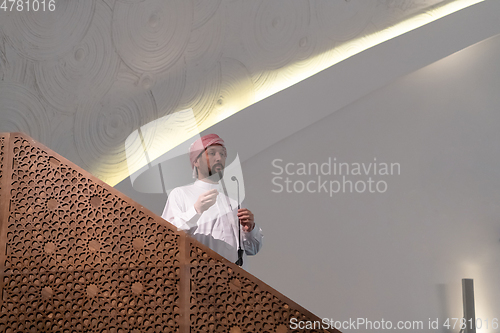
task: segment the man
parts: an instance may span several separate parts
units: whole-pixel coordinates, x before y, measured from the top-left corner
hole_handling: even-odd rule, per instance
[[[176,188],[169,195],[162,217],[180,229],[185,231],[233,263],[239,261],[238,250],[241,241],[241,247],[240,256],[245,266],[246,260],[246,255],[255,255],[261,248],[263,235],[261,229],[254,223],[254,216],[249,209],[238,209],[238,203],[227,196],[219,181],[224,171],[227,155],[224,141],[215,134],[208,134],[195,141],[190,148],[190,159],[193,175],[197,179],[193,184]]]

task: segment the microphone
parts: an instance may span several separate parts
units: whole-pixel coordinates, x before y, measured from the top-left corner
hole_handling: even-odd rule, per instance
[[[242,266],[243,262],[243,250],[241,247],[241,226],[238,218],[238,241],[239,245],[238,252],[238,260],[234,263],[240,266]],[[239,183],[238,179],[234,176],[232,176],[231,179],[232,181],[236,181],[237,183],[237,194],[238,206],[238,210],[240,209],[239,184]]]
[[[238,205],[238,209],[240,209],[240,205],[239,190],[239,183],[238,179],[234,176],[232,176],[231,179],[232,181],[236,181],[237,183],[237,195]]]

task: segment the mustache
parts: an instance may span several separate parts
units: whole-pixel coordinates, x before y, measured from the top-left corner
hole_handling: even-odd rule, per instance
[[[213,169],[219,166],[220,167],[222,168],[220,169],[224,169],[224,167],[221,163],[218,163],[214,164],[211,168]]]

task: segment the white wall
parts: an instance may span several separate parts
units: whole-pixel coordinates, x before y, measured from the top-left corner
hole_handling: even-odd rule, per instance
[[[427,332],[456,332],[460,329],[427,330],[428,319],[462,317],[461,278],[474,278],[476,292],[476,317],[490,321],[499,317],[499,256],[500,238],[499,209],[500,156],[499,137],[500,37],[486,38],[499,33],[498,2],[489,1],[452,15],[368,50],[244,110],[204,132],[217,132],[230,144],[236,147],[243,161],[246,195],[245,205],[253,210],[265,233],[265,242],[262,252],[251,259],[250,272],[319,316],[341,320],[357,319],[423,321]],[[272,160],[281,159],[285,162],[325,162],[330,157],[340,162],[392,162],[401,164],[401,175],[377,177],[387,182],[389,190],[382,194],[362,194],[274,193]],[[116,187],[156,212],[161,213],[166,196],[136,193],[125,180]],[[303,176],[300,180],[315,180],[315,176]]]
[[[426,326],[429,318],[462,317],[461,278],[474,278],[476,294],[476,317],[489,320],[499,316],[500,205],[500,96],[497,91],[500,86],[500,36],[496,36],[454,54],[413,73],[403,77],[284,139],[254,156],[243,164],[245,179],[247,204],[255,213],[265,232],[265,244],[261,253],[253,259],[251,272],[269,284],[320,316],[342,320],[361,317],[373,320],[422,320]],[[282,165],[287,162],[324,162],[330,157],[340,162],[396,162],[401,164],[401,175],[371,177],[388,182],[386,193],[339,193],[332,196],[324,193],[272,193],[279,188],[273,185],[273,159],[283,159]],[[328,94],[321,99],[307,100],[313,108],[329,108],[334,102]],[[289,176],[294,180],[318,180],[313,176]],[[364,176],[350,177],[354,180],[367,180]],[[289,109],[291,115],[304,110]],[[323,176],[329,180],[339,179],[335,176]]]
[[[240,153],[247,157],[243,164],[247,206],[253,211],[265,234],[265,243],[261,252],[250,261],[250,272],[319,316],[341,320],[364,318],[371,320],[423,321],[427,330],[429,318],[443,320],[462,316],[461,278],[474,278],[476,294],[476,317],[489,321],[491,333],[491,320],[498,317],[499,304],[500,214],[500,97],[497,90],[500,85],[500,34],[462,50],[430,65],[400,78],[336,111],[336,92],[317,94],[310,93],[324,88],[326,74],[306,80],[307,90],[298,85],[252,107],[254,111],[286,103],[288,115],[276,129],[283,139],[250,156],[244,147],[253,145],[248,140]],[[401,164],[401,174],[389,176],[368,175],[376,181],[383,180],[389,186],[385,193],[316,193],[275,193],[273,159],[283,159],[282,163],[325,163],[329,158],[348,163],[369,163],[374,161]],[[258,141],[260,136],[269,135],[254,127],[246,128],[242,118],[249,117],[245,110],[212,129],[231,144],[251,130]],[[330,115],[288,136],[282,136],[294,115],[304,113],[303,105],[310,105],[311,110],[322,109]],[[117,188],[160,214],[166,197],[136,193],[123,181]],[[317,180],[317,175],[288,177],[293,180]],[[350,176],[351,181],[367,180],[367,176]],[[442,326],[436,332],[459,332]],[[338,180],[339,176],[322,176],[323,180]]]

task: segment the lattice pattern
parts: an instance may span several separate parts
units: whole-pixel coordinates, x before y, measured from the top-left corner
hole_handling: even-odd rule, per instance
[[[4,153],[5,147],[5,136],[1,135],[0,136],[0,204],[2,201],[2,187],[3,181],[4,157],[5,151]]]
[[[0,212],[1,248],[8,250],[1,254],[1,269],[0,332],[287,332],[290,318],[295,317],[301,320],[318,319],[247,273],[181,232],[172,229],[170,225],[64,159],[24,136],[11,134],[8,140],[0,135]]]
[[[1,310],[0,331],[89,331],[115,331],[119,328],[144,332],[151,327],[157,327],[160,332],[179,330],[173,314],[180,312],[176,306],[179,262],[178,235],[159,224],[155,220],[99,184],[40,149],[31,145],[28,140],[18,137],[13,142],[14,163],[10,181],[12,186],[7,236],[8,249],[5,264],[3,297],[5,301]],[[170,314],[170,318],[164,321],[164,314]]]
[[[287,332],[291,317],[300,320],[311,320],[298,311],[291,308],[289,304],[276,296],[267,286],[257,284],[242,274],[240,270],[233,269],[215,260],[205,251],[192,242],[190,254],[191,272],[191,327],[193,332]]]

